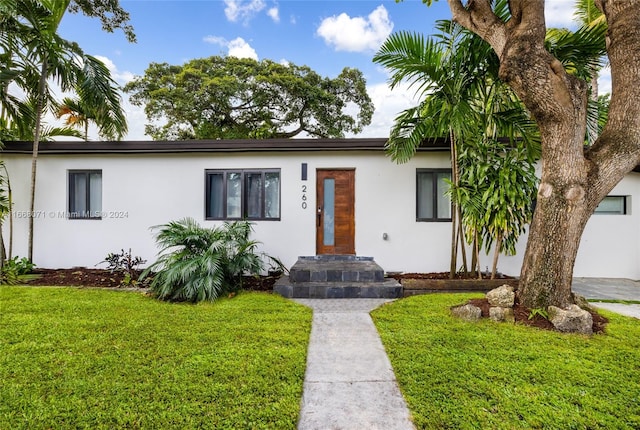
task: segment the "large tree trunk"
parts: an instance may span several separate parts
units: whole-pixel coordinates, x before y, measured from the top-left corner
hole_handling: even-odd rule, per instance
[[[640,54],[640,3],[636,0],[595,0],[605,15],[608,23],[607,46],[612,76],[612,95],[607,125],[595,144],[585,152],[584,142],[586,123],[587,86],[585,82],[567,74],[561,63],[547,52],[544,46],[546,28],[544,18],[544,0],[510,0],[511,19],[505,23],[495,15],[488,0],[476,0],[463,3],[459,0],[448,0],[455,21],[477,34],[490,44],[500,59],[500,77],[514,89],[540,127],[542,146],[542,173],[536,209],[530,229],[518,293],[521,303],[531,308],[545,308],[550,305],[567,306],[573,302],[571,286],[574,265],[582,233],[589,218],[602,198],[640,161]]]
[[[550,185],[543,184],[538,194],[538,201],[529,233],[526,251],[521,273],[520,285],[518,295],[521,303],[530,308],[545,308],[551,304],[556,306],[565,307],[573,303],[571,288],[573,269],[582,233],[591,213],[583,199],[581,188],[569,192],[574,199],[569,198],[561,192],[553,192]],[[564,184],[556,183],[558,189],[562,190]],[[542,194],[549,193],[548,197]]]
[[[545,308],[550,305],[565,307],[573,303],[571,288],[573,269],[582,232],[589,217],[585,202],[586,192],[587,164],[584,158],[583,151],[586,123],[587,87],[584,82],[566,74],[561,64],[546,51],[542,42],[544,33],[544,22],[522,21],[518,29],[514,30],[502,53],[500,76],[511,85],[537,121],[540,129],[543,154],[541,180],[538,192],[536,209],[531,227],[522,269],[518,294],[520,303],[530,308]]]

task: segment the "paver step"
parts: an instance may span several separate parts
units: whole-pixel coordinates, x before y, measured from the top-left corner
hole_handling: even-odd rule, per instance
[[[274,292],[288,298],[316,298],[320,299],[341,298],[398,298],[403,296],[403,287],[395,279],[386,279],[382,268],[370,257],[349,255],[300,256],[297,261],[291,268],[288,276],[280,278],[274,286]]]
[[[374,262],[372,257],[362,257],[350,255],[334,255],[326,256],[300,257],[290,270],[289,276],[292,282],[300,283],[305,282],[382,282],[384,279],[384,271],[378,264]]]
[[[363,282],[305,282],[301,283],[291,282],[290,278],[285,276],[279,279],[274,286],[274,292],[288,298],[315,298],[319,299],[342,298],[400,298],[403,294],[402,286],[395,279],[388,279],[378,282],[365,283]]]

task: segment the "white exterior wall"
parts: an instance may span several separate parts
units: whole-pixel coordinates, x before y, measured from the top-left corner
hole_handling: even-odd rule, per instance
[[[396,165],[380,152],[312,152],[243,154],[238,153],[123,155],[39,155],[35,228],[34,262],[40,267],[59,268],[79,266],[93,267],[110,252],[132,249],[132,253],[152,262],[158,251],[149,227],[192,216],[203,226],[213,226],[222,222],[204,220],[205,169],[281,169],[281,221],[255,221],[255,238],[262,243],[261,250],[279,258],[290,267],[300,255],[315,255],[316,192],[315,181],[316,168],[355,168],[356,253],[373,257],[387,270],[408,271],[447,270],[449,223],[415,223],[416,168],[446,168],[449,164],[448,153],[419,154],[411,162],[404,165]],[[67,219],[64,215],[67,208],[67,171],[102,169],[102,211],[107,215],[101,220]],[[28,223],[24,215],[28,209],[30,156],[5,154],[14,195],[14,244],[13,255],[26,256]],[[301,181],[301,163],[308,164],[308,181]],[[302,185],[306,185],[307,209],[302,208]],[[387,232],[388,240],[383,240],[382,234]]]
[[[608,194],[614,196],[627,196],[627,215],[607,214],[594,214],[588,222],[582,237],[574,268],[574,277],[602,277],[640,279],[640,173],[630,173]],[[499,271],[512,275],[519,275],[526,247],[526,234],[518,243],[516,255],[511,257],[501,255],[499,261]],[[482,268],[491,267],[492,261],[492,256],[486,256],[481,259]]]
[[[255,238],[262,243],[261,250],[279,258],[289,267],[302,255],[315,255],[316,191],[315,183],[316,169],[355,168],[355,248],[358,255],[372,256],[387,271],[421,272],[447,271],[449,267],[450,222],[416,222],[416,168],[449,168],[449,155],[443,152],[419,153],[408,163],[399,166],[377,151],[335,152],[221,153],[187,154],[69,155],[41,155],[39,159],[36,207],[34,261],[39,267],[60,268],[79,266],[93,267],[109,253],[131,248],[133,254],[153,262],[158,251],[150,227],[191,216],[204,226],[214,226],[222,222],[204,220],[205,169],[281,169],[281,221],[255,221]],[[630,215],[595,215],[587,226],[576,264],[575,276],[595,276],[640,278],[639,250],[640,226],[640,174],[630,174],[612,191],[611,195],[629,195]],[[101,220],[69,220],[63,215],[67,209],[67,170],[102,169],[102,208],[106,216]],[[14,255],[27,256],[27,220],[24,215],[28,208],[30,157],[26,155],[3,154],[10,176],[14,199]],[[523,237],[518,246],[518,256],[500,257],[499,271],[512,275],[519,275],[526,241]],[[308,164],[308,181],[301,181],[301,163]],[[302,209],[303,185],[306,185],[307,209]],[[488,256],[482,259],[482,268],[492,265]]]

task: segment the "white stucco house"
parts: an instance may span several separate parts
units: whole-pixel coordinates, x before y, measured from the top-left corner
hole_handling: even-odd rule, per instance
[[[447,271],[449,265],[450,203],[443,195],[444,181],[450,173],[450,155],[445,142],[421,149],[410,162],[400,165],[393,163],[384,152],[385,139],[283,139],[279,140],[226,140],[163,142],[54,142],[41,144],[38,165],[35,222],[34,263],[43,268],[93,267],[109,253],[131,248],[133,254],[154,262],[157,251],[151,227],[190,216],[206,227],[225,221],[245,218],[254,222],[255,238],[262,243],[262,250],[281,259],[289,267],[300,255],[353,254],[373,257],[387,271],[416,272]],[[589,222],[583,237],[575,268],[575,276],[588,276],[640,278],[640,174],[631,172],[612,192]],[[29,188],[31,168],[31,143],[8,142],[1,154],[10,176],[14,199],[13,255],[27,256]],[[498,269],[503,273],[518,276],[526,242],[526,235],[519,242],[520,252],[514,257],[501,257]],[[482,267],[490,266],[490,257],[485,256]],[[5,223],[4,236],[6,241],[9,226]]]

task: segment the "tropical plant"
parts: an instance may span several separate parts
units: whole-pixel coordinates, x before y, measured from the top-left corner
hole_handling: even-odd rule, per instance
[[[497,205],[488,205],[489,196],[485,194],[489,181],[518,175],[510,171],[532,171],[532,166],[539,151],[536,128],[524,108],[507,86],[501,83],[498,77],[498,59],[491,55],[491,47],[475,35],[450,21],[439,21],[436,26],[440,33],[426,39],[420,34],[404,32],[392,34],[384,43],[374,58],[374,62],[381,64],[392,72],[390,83],[392,88],[404,81],[409,81],[420,93],[422,100],[417,107],[405,110],[397,117],[390,134],[387,149],[394,161],[404,162],[412,157],[426,139],[448,136],[451,144],[452,177],[450,194],[453,204],[450,277],[457,271],[457,252],[462,241],[473,243],[472,268],[479,266],[478,250],[482,247],[483,238],[486,248],[495,242],[499,250],[513,250],[504,243],[505,231],[521,231],[521,225],[509,225],[509,221],[516,223],[515,218],[498,216],[496,212],[502,209]],[[519,207],[530,206],[530,199],[536,182],[526,181],[528,188],[520,194],[509,188],[508,193],[529,200],[517,203]],[[470,154],[480,151],[485,155],[484,167],[469,161]],[[491,178],[476,175],[481,168],[484,175],[493,170],[497,163],[505,171]],[[467,270],[466,254],[462,245],[463,269]],[[524,149],[518,156],[506,155],[512,150]],[[508,138],[509,145],[499,143],[498,138]],[[517,160],[520,164],[503,163],[504,159]],[[504,227],[496,228],[498,218]]]
[[[0,173],[0,272],[3,270],[6,258],[12,258],[13,230],[12,203],[12,192],[8,173],[4,161],[0,160],[0,169],[3,169]],[[5,244],[3,227],[4,221],[7,216],[9,217],[9,248],[8,253]]]
[[[92,106],[89,101],[84,100],[80,98],[73,98],[65,97],[55,111],[58,118],[65,117],[65,125],[75,127],[79,127],[83,129],[83,139],[87,142],[89,125],[92,122],[96,124],[100,137],[109,140],[118,140],[122,138],[128,129],[123,109],[112,110],[108,105],[100,104],[97,106]]]
[[[637,84],[640,77],[640,38],[636,37],[640,11],[640,3],[622,0],[597,0],[592,4],[604,14],[607,25],[606,43],[590,44],[591,49],[580,54],[600,60],[607,55],[612,77],[612,94],[606,125],[594,143],[585,149],[587,126],[590,73],[574,73],[546,46],[545,1],[509,0],[508,5],[511,12],[507,20],[498,14],[494,2],[486,0],[466,3],[460,0],[447,0],[454,20],[487,41],[500,61],[500,77],[517,94],[538,124],[541,135],[541,175],[536,208],[529,231],[518,293],[521,303],[529,308],[566,307],[575,302],[571,289],[574,265],[585,226],[601,200],[640,162],[640,142],[637,137],[640,126],[640,88]],[[569,43],[578,53],[583,37]],[[581,32],[585,35],[597,30],[583,25]],[[424,0],[429,5],[433,0]]]
[[[253,224],[245,221],[227,222],[216,228],[204,228],[191,218],[185,218],[152,228],[159,230],[155,237],[157,243],[161,249],[157,260],[146,269],[141,276],[142,281],[150,274],[154,274],[150,287],[161,300],[186,302],[212,301],[225,292],[234,292],[242,287],[242,275],[260,274],[264,267],[264,259],[274,259],[256,251],[259,242],[249,239]]]
[[[31,261],[25,257],[20,258],[16,256],[10,259],[5,260],[0,270],[0,285],[16,285],[27,282],[34,279],[37,279],[40,275],[31,273],[35,267],[35,264],[31,263]]]
[[[516,244],[531,219],[532,207],[537,187],[537,179],[535,173],[535,164],[522,144],[512,145],[496,140],[478,143],[466,142],[459,153],[460,172],[460,181],[457,187],[452,187],[450,191],[453,200],[458,201],[462,208],[463,222],[468,243],[473,243],[474,257],[472,267],[480,273],[478,254],[482,247],[487,256],[495,246],[491,275],[492,280],[496,276],[499,254],[512,255],[516,254]]]
[[[120,273],[123,275],[122,284],[126,286],[132,285],[136,285],[139,274],[139,268],[147,262],[139,256],[133,256],[130,247],[128,251],[121,249],[121,253],[109,253],[101,263],[107,263],[107,269],[112,273]]]
[[[85,0],[8,0],[2,6],[0,24],[0,45],[5,49],[1,73],[2,119],[6,126],[9,120],[20,123],[20,112],[28,112],[28,103],[22,102],[9,94],[8,89],[11,82],[16,83],[27,95],[27,99],[33,101],[34,108],[28,120],[34,120],[33,135],[33,151],[31,171],[30,212],[35,211],[35,199],[37,164],[39,145],[42,138],[42,119],[44,112],[55,104],[47,81],[53,78],[63,91],[73,90],[90,106],[104,106],[108,112],[121,112],[120,98],[117,87],[105,65],[94,57],[85,54],[77,44],[61,38],[57,33],[59,25],[65,13],[81,11],[86,15],[100,17],[104,29],[122,28],[132,41],[131,27],[126,24],[128,16],[119,6],[117,0],[104,3]],[[33,216],[29,220],[28,258],[33,259]],[[18,124],[14,129],[25,129],[24,124]]]
[[[391,130],[387,150],[394,161],[407,162],[426,139],[440,137],[449,137],[451,147],[452,181],[453,185],[458,185],[458,175],[456,151],[462,136],[469,134],[468,127],[472,108],[469,102],[472,89],[476,77],[466,56],[473,53],[454,49],[456,40],[462,34],[453,23],[438,22],[438,27],[443,34],[448,34],[448,38],[425,38],[419,34],[404,32],[395,33],[389,36],[372,60],[391,71],[390,85],[392,89],[404,81],[409,81],[424,98],[417,107],[408,109],[399,114]],[[459,226],[460,213],[459,208],[454,201],[452,213],[452,231],[450,277],[453,277],[457,269],[457,256],[460,230]]]

